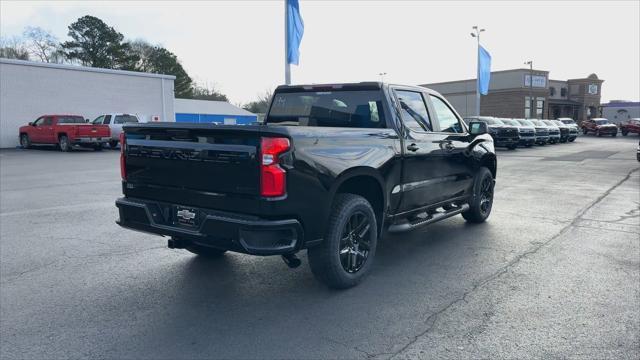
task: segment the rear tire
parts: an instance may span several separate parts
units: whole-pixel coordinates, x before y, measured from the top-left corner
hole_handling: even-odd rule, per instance
[[[226,250],[224,250],[208,247],[198,245],[194,244],[189,245],[184,248],[192,253],[202,257],[209,258],[217,258],[223,256]]]
[[[621,132],[623,136],[627,136],[628,135],[628,131],[623,131]]]
[[[588,131],[585,127],[585,129],[583,129],[583,133],[585,136],[588,132]]]
[[[308,257],[311,270],[317,280],[332,288],[343,289],[353,287],[363,280],[371,271],[376,250],[378,237],[376,217],[370,203],[363,197],[352,194],[338,194],[335,199],[323,242],[319,245],[308,249]]]
[[[27,149],[31,147],[31,142],[27,134],[22,134],[20,137],[20,143],[22,148]]]
[[[469,210],[466,211],[461,214],[466,221],[472,223],[482,223],[489,217],[492,208],[494,188],[494,181],[493,176],[489,169],[485,167],[481,167],[475,177],[473,187],[473,195]]]
[[[116,140],[110,140],[109,143],[110,148],[112,149],[116,149],[117,145],[118,145],[118,141]]]
[[[517,145],[509,145],[507,148],[510,150],[515,150],[517,147]]]
[[[97,151],[102,151],[103,149],[103,145],[101,144],[98,144],[94,145],[94,150]]]
[[[67,135],[62,135],[59,137],[59,141],[58,144],[60,148],[61,151],[66,152],[70,152],[72,149],[71,143],[70,145]]]
[[[613,133],[612,136],[612,137],[616,137],[617,135],[617,133]]]

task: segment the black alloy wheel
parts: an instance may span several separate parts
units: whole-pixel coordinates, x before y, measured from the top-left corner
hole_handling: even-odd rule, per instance
[[[370,246],[369,233],[371,229],[371,225],[367,216],[361,211],[355,211],[344,225],[340,242],[340,249],[339,253],[341,265],[346,272],[351,273],[357,273],[364,265],[368,258]]]

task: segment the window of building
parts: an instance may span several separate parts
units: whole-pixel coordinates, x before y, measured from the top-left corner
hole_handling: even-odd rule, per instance
[[[531,104],[530,97],[526,96],[525,99],[525,113],[524,117],[527,118],[531,118],[531,108],[530,110]]]
[[[565,87],[561,88],[561,93],[559,94],[563,97],[566,97],[567,93],[567,88],[563,88]]]
[[[544,98],[537,98],[536,105],[536,118],[541,119],[543,118],[544,100]]]
[[[554,96],[556,92],[556,91],[555,87],[551,87],[549,88],[550,92],[550,96]]]

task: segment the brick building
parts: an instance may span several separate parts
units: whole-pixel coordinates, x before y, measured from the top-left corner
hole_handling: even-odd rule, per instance
[[[514,118],[536,118],[555,119],[561,117],[569,117],[579,121],[597,116],[600,103],[601,86],[603,82],[594,73],[585,78],[565,80],[557,80],[549,79],[549,72],[544,70],[514,69],[512,70],[496,71],[491,73],[491,80],[488,95],[481,96],[480,107],[480,115]],[[460,114],[464,116],[475,115],[476,95],[476,79],[463,80],[420,85],[441,92],[452,104]]]

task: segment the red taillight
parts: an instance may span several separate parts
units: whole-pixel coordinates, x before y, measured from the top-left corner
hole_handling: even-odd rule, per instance
[[[261,195],[267,197],[276,197],[285,195],[286,191],[286,172],[278,163],[278,156],[286,151],[290,148],[290,141],[286,138],[268,138],[266,137],[261,139],[261,154],[260,158],[261,164]]]
[[[125,155],[126,139],[125,134],[126,133],[122,132],[119,137],[120,145],[120,163],[121,177],[123,181],[126,181],[126,168]]]

